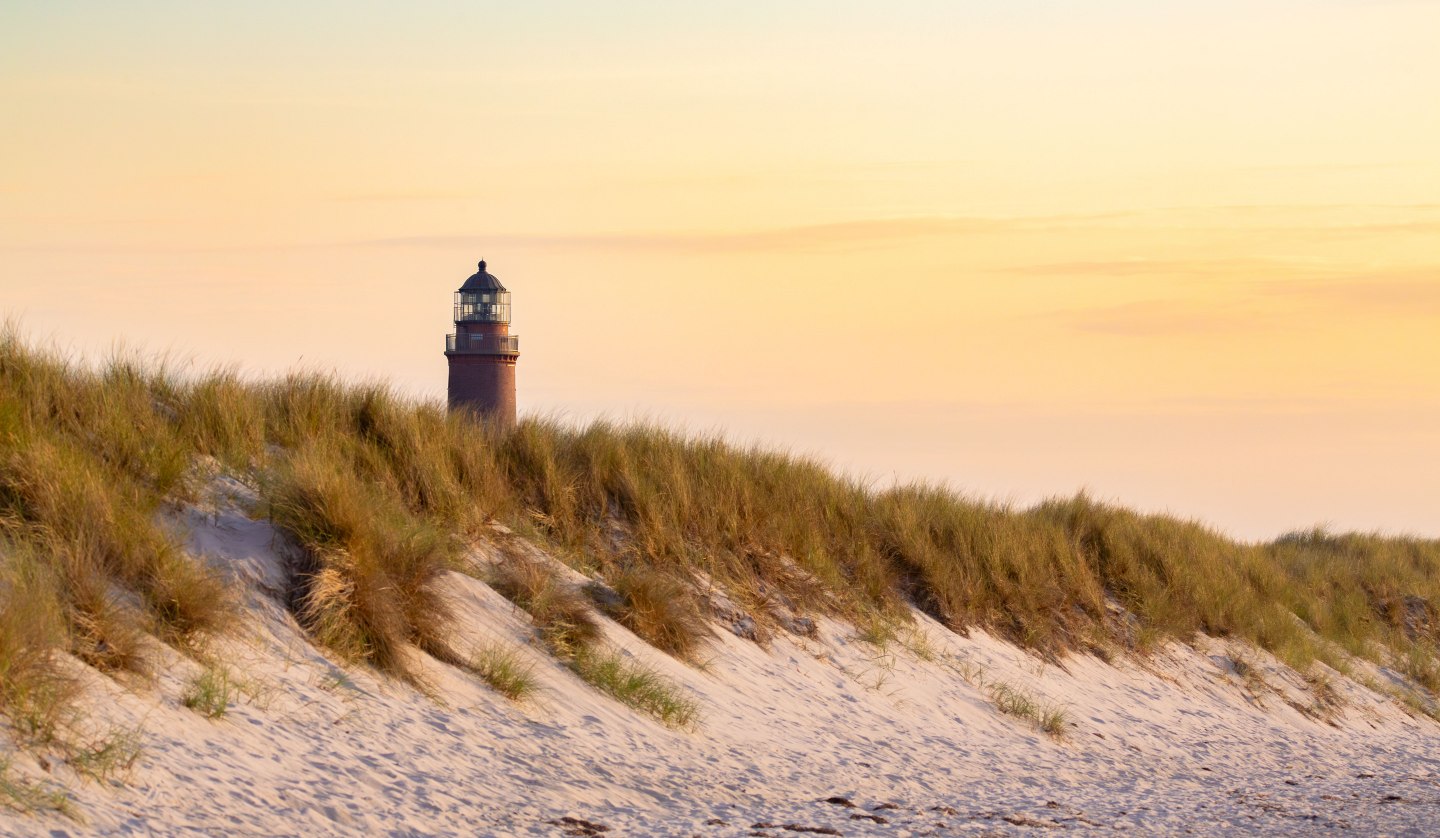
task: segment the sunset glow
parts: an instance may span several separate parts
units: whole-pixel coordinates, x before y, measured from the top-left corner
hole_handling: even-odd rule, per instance
[[[650,418],[804,451],[878,481],[927,479],[1022,503],[1087,487],[1099,497],[1200,519],[1255,539],[1314,524],[1440,535],[1440,6],[1431,2],[980,2],[699,4],[431,3],[408,4],[8,3],[0,12],[0,309],[34,336],[97,358],[118,342],[266,375],[301,366],[388,380],[415,397],[443,398],[450,295],[483,257],[513,293],[521,412]]]

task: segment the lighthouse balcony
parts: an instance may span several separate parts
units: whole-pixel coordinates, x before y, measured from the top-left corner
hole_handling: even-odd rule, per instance
[[[453,333],[446,335],[446,354],[494,355],[519,355],[519,337],[514,335],[475,334],[457,336]]]

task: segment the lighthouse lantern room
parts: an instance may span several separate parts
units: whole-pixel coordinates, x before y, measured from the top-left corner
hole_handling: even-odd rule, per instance
[[[454,295],[454,332],[446,336],[446,355],[449,367],[449,403],[452,410],[469,410],[504,426],[514,425],[516,417],[515,384],[515,366],[519,354],[518,337],[509,333],[511,310],[511,295],[495,276],[487,272],[486,262],[481,261],[475,274],[469,277]]]

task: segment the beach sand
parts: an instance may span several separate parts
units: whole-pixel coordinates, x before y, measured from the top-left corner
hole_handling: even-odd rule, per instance
[[[851,626],[819,619],[815,638],[781,635],[767,649],[719,628],[701,666],[686,665],[653,650],[613,622],[604,621],[608,640],[680,684],[702,707],[693,730],[673,730],[593,690],[534,644],[527,616],[477,580],[455,572],[447,580],[459,618],[453,644],[463,651],[493,640],[511,644],[531,663],[543,689],[537,698],[517,705],[461,671],[427,659],[422,664],[431,695],[363,668],[346,667],[311,644],[282,604],[286,580],[283,539],[242,512],[245,489],[233,483],[217,506],[184,512],[192,547],[233,578],[249,616],[243,630],[216,642],[216,651],[246,688],[220,720],[209,720],[179,704],[200,665],[167,648],[156,683],[122,685],[77,666],[90,694],[85,704],[96,729],[131,731],[142,752],[115,782],[90,782],[20,751],[11,770],[71,787],[84,825],[58,815],[0,814],[0,833],[8,835],[798,835],[912,835],[1137,832],[1143,834],[1433,834],[1440,826],[1440,725],[1406,714],[1394,700],[1332,673],[1333,701],[1262,651],[1208,638],[1109,663],[1085,654],[1050,663],[977,630],[961,638],[917,612],[915,634],[880,647],[860,640]],[[992,697],[1000,686],[1064,712],[1063,736],[1048,736],[1027,720],[998,712]],[[1233,657],[1249,663],[1248,678],[1234,671]]]

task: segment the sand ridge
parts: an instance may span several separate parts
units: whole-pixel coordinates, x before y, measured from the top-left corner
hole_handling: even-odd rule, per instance
[[[1261,651],[1203,638],[1193,646],[1173,644],[1143,661],[1106,662],[1084,654],[1051,664],[978,630],[960,638],[917,612],[915,636],[880,647],[859,639],[853,626],[821,619],[814,638],[782,635],[767,649],[718,629],[704,666],[688,666],[651,649],[616,623],[605,620],[606,639],[683,686],[702,706],[701,722],[693,731],[671,729],[591,689],[534,644],[528,617],[475,578],[454,572],[446,580],[459,618],[453,642],[461,650],[497,640],[513,645],[533,664],[543,690],[536,700],[514,704],[465,673],[431,660],[422,663],[433,694],[338,662],[311,644],[282,604],[287,579],[284,538],[243,512],[247,489],[231,482],[216,506],[184,511],[191,549],[232,576],[250,617],[242,633],[218,641],[220,656],[248,685],[222,719],[211,721],[179,705],[179,697],[199,666],[170,649],[154,686],[127,687],[87,672],[96,721],[136,731],[143,754],[121,784],[71,781],[85,825],[59,817],[0,814],[0,834],[455,835],[926,835],[1064,832],[1427,834],[1440,819],[1440,725],[1406,715],[1394,702],[1335,673],[1338,706],[1323,715],[1305,681]],[[1001,683],[1065,711],[1066,723],[1060,740],[996,709],[991,693]],[[35,758],[20,753],[14,769],[44,777]],[[1254,668],[1249,680],[1233,671],[1237,655]]]

